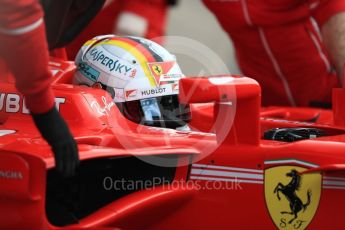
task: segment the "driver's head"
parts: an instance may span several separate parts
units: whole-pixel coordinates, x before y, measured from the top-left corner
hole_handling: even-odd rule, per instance
[[[178,82],[183,76],[175,57],[160,45],[147,39],[135,37],[119,37],[112,35],[105,35],[96,37],[86,42],[80,50],[76,58],[77,71],[74,78],[74,84],[93,86],[100,86],[109,92],[125,117],[134,122],[145,125],[160,127],[176,128],[185,125],[190,119],[190,113],[189,106],[179,104],[178,97]]]

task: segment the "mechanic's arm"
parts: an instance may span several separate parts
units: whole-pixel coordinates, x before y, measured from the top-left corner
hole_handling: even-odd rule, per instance
[[[343,74],[345,61],[345,12],[343,13],[339,13],[330,18],[322,27],[321,30],[324,41],[329,53],[330,54],[336,68],[339,79],[341,84],[344,84]]]
[[[311,10],[312,16],[317,22],[321,30],[322,35],[324,42],[333,62],[333,64],[336,69],[341,83],[345,82],[344,81],[342,73],[343,73],[343,66],[345,62],[345,40],[344,42],[345,34],[345,0],[307,0],[310,4],[309,6]]]
[[[17,90],[25,96],[26,105],[31,112],[33,118],[36,125],[43,137],[50,145],[53,151],[57,170],[65,176],[69,176],[73,174],[79,161],[77,147],[75,141],[66,124],[55,107],[54,96],[51,86],[51,73],[48,67],[48,61],[49,57],[44,25],[43,20],[43,12],[38,0],[0,0],[0,56],[5,62],[15,79]]]

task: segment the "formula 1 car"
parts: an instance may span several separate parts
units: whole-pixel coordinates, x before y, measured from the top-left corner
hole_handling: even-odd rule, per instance
[[[0,229],[211,229],[251,229],[255,228],[270,229],[343,229],[345,182],[345,89],[334,89],[333,110],[293,108],[260,108],[260,85],[250,78],[230,75],[187,78],[180,80],[180,103],[190,104],[192,114],[191,131],[183,131],[139,125],[127,120],[118,109],[107,92],[103,90],[71,85],[71,80],[75,70],[74,63],[52,58],[50,65],[54,75],[54,86],[57,107],[68,123],[78,143],[81,161],[77,175],[71,179],[60,178],[54,171],[54,159],[49,147],[36,130],[21,95],[16,92],[13,83],[1,83],[0,106],[1,113],[0,138]]]

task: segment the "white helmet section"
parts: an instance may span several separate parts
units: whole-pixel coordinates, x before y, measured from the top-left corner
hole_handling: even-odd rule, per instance
[[[121,102],[137,100],[147,98],[178,94],[178,81],[184,77],[174,55],[170,54],[166,49],[156,43],[146,39],[135,37],[117,37],[113,35],[105,35],[96,37],[86,42],[79,52],[76,58],[77,71],[74,78],[74,83],[77,84],[92,86],[96,83],[100,83],[113,89],[115,93],[114,98],[114,102]],[[154,56],[158,58],[153,60]]]

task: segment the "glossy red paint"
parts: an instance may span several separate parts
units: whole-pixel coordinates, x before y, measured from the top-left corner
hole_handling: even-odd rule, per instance
[[[19,94],[20,100],[0,100],[0,109],[3,118],[0,131],[0,229],[50,229],[232,229],[277,229],[272,219],[268,208],[265,197],[266,171],[272,167],[289,166],[294,167],[303,166],[306,174],[318,172],[322,175],[320,200],[309,224],[297,229],[343,229],[345,198],[345,112],[343,104],[345,100],[344,88],[335,90],[334,103],[334,111],[308,108],[260,108],[260,87],[254,80],[237,76],[219,76],[183,79],[180,83],[180,101],[191,104],[193,119],[190,125],[194,131],[180,131],[148,127],[135,124],[123,117],[109,95],[103,90],[71,85],[74,69],[74,63],[53,59],[50,66],[55,70],[54,87],[60,111],[68,123],[79,145],[81,161],[106,158],[121,158],[135,156],[176,155],[180,164],[176,166],[174,181],[179,183],[178,187],[165,186],[134,192],[105,205],[75,224],[62,227],[53,226],[48,220],[45,209],[46,195],[47,171],[54,167],[53,156],[48,145],[43,141],[27,113],[23,113],[23,100]],[[280,127],[312,127],[326,130],[329,136],[289,143],[266,140],[262,138],[264,132],[270,129]],[[17,94],[12,83],[1,83],[1,95]],[[6,112],[6,105],[10,101],[12,113]],[[213,148],[212,152],[206,154],[204,150]]]

